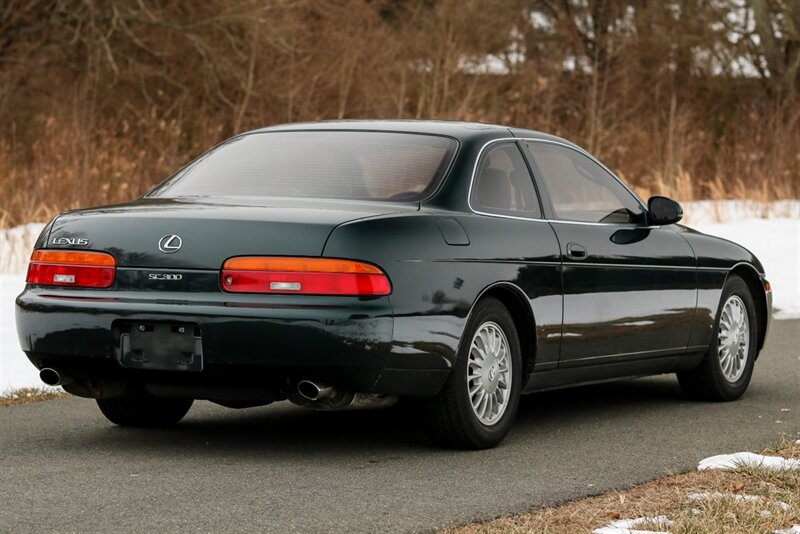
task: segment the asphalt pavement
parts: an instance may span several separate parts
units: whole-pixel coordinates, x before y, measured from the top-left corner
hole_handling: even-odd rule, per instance
[[[683,399],[673,375],[524,396],[516,426],[502,445],[490,451],[472,452],[438,450],[427,443],[408,404],[382,411],[318,413],[281,403],[261,408],[233,410],[198,401],[180,426],[166,430],[123,429],[107,423],[91,400],[70,398],[0,409],[0,532],[153,532],[157,531],[358,532],[423,531],[529,509],[625,487],[671,473],[693,470],[700,459],[714,454],[763,449],[787,433],[796,440],[800,429],[800,321],[776,321],[747,394],[734,403],[698,403]]]

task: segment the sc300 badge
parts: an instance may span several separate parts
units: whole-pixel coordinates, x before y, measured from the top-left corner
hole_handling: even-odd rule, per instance
[[[148,273],[148,279],[152,280],[167,281],[177,281],[182,280],[182,274],[162,273]]]

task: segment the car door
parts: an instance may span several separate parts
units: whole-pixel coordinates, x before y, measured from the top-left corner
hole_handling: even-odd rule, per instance
[[[527,141],[528,155],[532,156],[536,178],[561,250],[563,286],[563,320],[559,367],[564,367],[650,358],[683,352],[687,346],[694,320],[696,303],[696,271],[693,251],[671,226],[651,227],[647,225],[646,209],[638,198],[603,166],[583,151],[560,143],[544,141]]]
[[[560,345],[562,293],[558,243],[551,225],[542,217],[542,208],[528,164],[518,143],[514,141],[500,140],[487,145],[476,168],[469,199],[470,208],[476,213],[486,217],[465,217],[460,220],[474,244],[468,254],[478,254],[493,280],[501,276],[515,285],[528,297],[535,324],[535,331],[531,333],[536,342],[535,368],[540,371],[557,367]]]

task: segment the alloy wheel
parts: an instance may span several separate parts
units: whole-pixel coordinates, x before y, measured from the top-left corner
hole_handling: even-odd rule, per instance
[[[740,297],[734,294],[730,296],[724,304],[720,319],[718,334],[718,356],[721,370],[724,377],[730,384],[739,380],[744,372],[749,351],[750,335],[750,327],[748,313],[744,303]]]
[[[471,342],[467,367],[467,379],[469,400],[474,413],[480,422],[488,426],[494,425],[501,419],[509,404],[511,389],[512,373],[509,344],[505,334],[501,327],[495,322],[488,321],[482,324],[477,330]]]

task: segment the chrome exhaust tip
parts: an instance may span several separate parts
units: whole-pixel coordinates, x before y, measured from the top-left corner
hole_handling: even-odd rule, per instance
[[[327,384],[306,379],[290,385],[288,396],[290,401],[297,405],[316,410],[334,410],[383,408],[391,406],[398,400],[398,396],[388,395],[357,393],[341,390]]]
[[[321,384],[308,380],[301,380],[296,387],[298,393],[304,398],[310,401],[317,401],[322,400],[331,396],[334,394],[334,388],[326,384]]]
[[[72,381],[71,377],[65,376],[60,374],[56,369],[50,368],[44,368],[40,370],[39,377],[42,382],[49,386],[60,386],[68,384]]]

